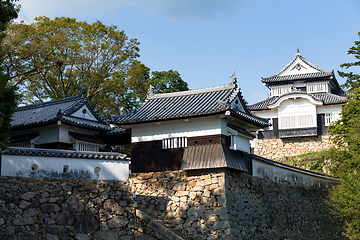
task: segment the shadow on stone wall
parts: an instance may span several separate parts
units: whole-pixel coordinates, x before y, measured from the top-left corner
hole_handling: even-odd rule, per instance
[[[136,200],[140,208],[147,212],[155,218],[164,220],[168,224],[179,229],[188,236],[197,237],[204,239],[312,239],[343,239],[341,226],[337,219],[331,215],[325,203],[326,197],[326,192],[293,187],[260,179],[236,170],[226,169],[209,169],[198,171],[176,171],[134,174],[130,175],[132,190],[138,194]]]
[[[8,177],[0,176],[0,239],[5,240],[16,239],[20,240],[49,239],[53,240],[62,239],[137,239],[141,237],[145,239],[167,239],[155,232],[145,223],[135,216],[135,206],[130,191],[129,182],[88,180],[66,179],[52,179]]]

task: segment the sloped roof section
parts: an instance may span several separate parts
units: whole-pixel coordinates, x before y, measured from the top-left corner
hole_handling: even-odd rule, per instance
[[[104,144],[104,142],[96,136],[95,136],[84,134],[73,132],[70,131],[69,133],[69,137],[70,136],[76,140],[85,142],[89,142],[99,144]]]
[[[32,133],[30,134],[23,135],[17,136],[12,136],[9,141],[10,143],[14,143],[25,142],[30,141],[39,136],[39,133]]]
[[[240,89],[233,80],[230,84],[216,87],[194,90],[161,94],[153,94],[151,90],[146,101],[138,110],[122,115],[113,116],[112,121],[118,124],[131,124],[155,121],[195,117],[220,113],[224,112],[228,110],[238,116],[256,124],[267,125],[266,121],[252,115],[244,102]],[[243,109],[231,107],[231,103],[236,97],[237,95],[240,100]]]
[[[196,145],[188,146],[185,150],[183,155],[183,159],[182,163],[181,170],[202,169],[217,168],[227,167],[239,170],[246,172],[249,172],[246,164],[250,159],[248,154],[244,154],[239,151],[230,150],[229,147],[221,143],[216,144],[212,144]]]
[[[320,79],[329,78],[339,89],[339,85],[335,77],[334,73],[325,70],[317,66],[306,59],[300,55],[299,50],[294,59],[281,70],[273,76],[262,78],[262,82],[266,84],[300,80],[309,79],[313,80]]]
[[[314,99],[316,101],[320,101],[324,104],[322,105],[337,104],[341,104],[346,103],[346,96],[333,94],[334,93],[308,93],[300,91],[294,91],[282,95],[280,96],[274,96],[267,99],[254,104],[248,106],[249,110],[253,111],[260,110],[266,110],[271,109],[268,107],[276,103],[279,99],[289,95],[300,94],[307,95]]]
[[[74,158],[87,159],[92,160],[90,159],[105,160],[128,160],[125,154],[109,152],[90,152],[66,150],[49,149],[27,148],[23,148],[7,147],[7,149],[1,152],[4,155],[9,155],[32,156],[49,157],[68,158]]]
[[[100,118],[94,111],[90,105],[84,93],[80,94],[80,95],[72,97],[56,100],[38,104],[34,104],[17,108],[13,114],[11,123],[12,129],[28,127],[46,124],[61,120],[65,122],[77,124],[77,125],[89,128],[94,128],[100,130],[107,131],[111,129],[108,123]],[[90,120],[72,116],[70,115],[75,112],[79,109],[86,104],[88,108],[97,120],[97,121]]]

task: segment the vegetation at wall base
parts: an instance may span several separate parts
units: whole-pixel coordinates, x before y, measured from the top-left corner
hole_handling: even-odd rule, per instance
[[[321,150],[323,151],[316,152],[312,152],[294,156],[289,157],[285,157],[278,160],[279,162],[287,164],[293,166],[309,170],[323,174],[330,174],[329,168],[331,164],[329,152],[328,150]]]

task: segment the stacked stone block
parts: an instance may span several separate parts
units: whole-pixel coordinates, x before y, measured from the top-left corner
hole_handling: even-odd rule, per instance
[[[130,193],[129,182],[85,180],[54,179],[5,177],[1,175],[0,180],[0,239],[6,240],[15,239],[23,240],[46,239],[50,240],[75,239],[79,240],[96,239],[137,239],[143,237],[147,237],[151,239],[167,239],[154,231],[145,223],[135,216],[134,202]]]
[[[132,190],[137,194],[136,200],[140,209],[149,213],[153,218],[158,219],[170,224],[189,236],[199,239],[344,239],[341,227],[337,219],[330,214],[326,203],[326,191],[314,190],[308,190],[272,182],[254,177],[240,171],[223,168],[202,170],[161,172],[132,174],[130,178]]]
[[[276,160],[282,158],[311,152],[315,152],[332,148],[334,144],[331,140],[329,135],[322,135],[324,136],[310,137],[293,138],[279,139],[261,139],[263,140],[255,139],[254,154],[266,158]]]

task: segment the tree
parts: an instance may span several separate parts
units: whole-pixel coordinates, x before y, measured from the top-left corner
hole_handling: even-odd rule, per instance
[[[92,24],[76,21],[77,19],[61,17],[52,20],[46,17],[38,17],[33,24],[13,23],[9,28],[4,43],[4,50],[5,54],[2,65],[10,77],[12,84],[22,89],[23,103],[42,102],[51,99],[58,99],[79,94],[83,86],[86,90],[88,98],[95,108],[106,115],[117,113],[115,109],[121,109],[125,104],[126,87],[124,83],[129,69],[137,62],[139,42],[135,39],[129,39],[124,31],[119,31],[116,26],[107,26],[98,21]]]
[[[354,89],[360,87],[360,75],[356,73],[350,72],[349,73],[338,71],[339,75],[347,79],[345,84],[343,86],[351,89]],[[356,59],[356,61],[348,63],[344,63],[339,66],[342,68],[348,69],[349,67],[360,66],[360,41],[354,41],[354,46],[353,46],[348,50],[348,54],[353,54]],[[358,32],[358,35],[360,39],[360,32]]]
[[[188,84],[184,81],[182,79],[177,71],[170,70],[168,71],[154,71],[151,73],[151,77],[150,84],[154,87],[153,89],[154,93],[166,93],[189,90],[188,88]]]
[[[14,86],[19,86],[20,92],[23,97],[22,103],[28,104],[78,95],[84,86],[90,102],[98,113],[104,117],[132,110],[140,106],[145,99],[149,85],[153,84],[158,92],[166,92],[187,90],[187,83],[183,81],[177,71],[170,70],[166,72],[153,72],[150,79],[150,69],[138,61],[139,42],[135,39],[128,39],[124,31],[120,31],[114,26],[106,26],[98,21],[92,24],[76,21],[76,19],[62,17],[51,20],[47,17],[37,17],[34,24],[14,23],[9,27],[4,43],[4,50],[5,54],[2,63]]]
[[[4,74],[3,69],[0,68],[0,151],[6,147],[6,142],[9,137],[11,117],[13,113],[16,106],[16,100],[15,89],[8,83],[9,79],[8,75]],[[7,27],[9,22],[13,19],[17,18],[19,9],[15,4],[15,0],[1,0],[0,3],[0,49],[2,49],[2,42],[5,35],[4,31],[5,31]],[[0,52],[0,56],[4,53]]]
[[[341,119],[331,124],[328,130],[337,146],[338,147],[330,150],[330,155],[332,163],[331,171],[333,175],[340,179],[341,184],[333,188],[330,192],[330,204],[333,208],[334,212],[343,220],[347,236],[353,239],[360,239],[360,151],[360,137],[359,133],[360,125],[360,75],[352,72],[347,73],[343,72],[339,72],[340,76],[348,78],[344,86],[349,88],[347,98],[347,104],[343,109],[341,113]],[[353,46],[348,50],[348,54],[353,54],[357,61],[354,62],[341,64],[340,66],[347,69],[354,66],[360,66],[360,41],[355,41]],[[357,34],[360,36],[360,32]]]

